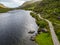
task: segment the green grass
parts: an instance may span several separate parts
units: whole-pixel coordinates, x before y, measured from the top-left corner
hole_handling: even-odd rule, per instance
[[[14,9],[6,8],[0,8],[0,13],[8,12],[9,11]]]
[[[39,44],[37,45],[53,45],[51,37],[49,33],[42,33],[38,35],[37,35],[35,39],[37,40],[35,41]]]

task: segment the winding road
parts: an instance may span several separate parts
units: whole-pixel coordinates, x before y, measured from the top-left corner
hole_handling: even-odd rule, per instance
[[[50,31],[52,38],[54,45],[60,45],[59,41],[55,33],[54,28],[54,27],[50,21],[46,19],[42,18],[40,14],[38,14],[39,18],[46,21],[47,22],[48,22],[50,30]]]

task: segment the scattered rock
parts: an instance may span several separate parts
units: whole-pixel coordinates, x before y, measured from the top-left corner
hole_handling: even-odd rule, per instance
[[[30,40],[33,41],[35,41],[35,36],[33,36],[35,35],[31,36]]]

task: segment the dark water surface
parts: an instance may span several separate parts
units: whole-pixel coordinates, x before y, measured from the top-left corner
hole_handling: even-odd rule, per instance
[[[36,43],[30,40],[30,38],[32,35],[36,35],[34,34],[38,32],[37,31],[38,28],[35,22],[35,19],[30,16],[30,12],[29,11],[19,10],[13,10],[15,11],[10,11],[6,13],[0,13],[0,45],[36,45]],[[31,34],[27,33],[31,30],[35,30],[35,33],[33,34]]]

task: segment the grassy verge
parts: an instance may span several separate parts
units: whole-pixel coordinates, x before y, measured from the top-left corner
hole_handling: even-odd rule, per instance
[[[35,38],[35,40],[38,44],[39,45],[53,45],[52,39],[49,31],[49,26],[48,25],[46,21],[45,23],[45,21],[40,19],[38,15],[31,12],[30,14],[32,14],[30,15],[36,19],[36,22],[39,27],[38,31],[39,30],[41,30],[41,28],[46,28],[48,31],[47,33],[43,32],[38,34]]]
[[[47,18],[53,23],[54,29],[59,40],[60,42],[60,21],[58,19],[54,18]]]
[[[51,37],[49,33],[40,33],[42,34],[38,34],[36,37],[36,41],[38,44],[39,45],[53,45]]]

